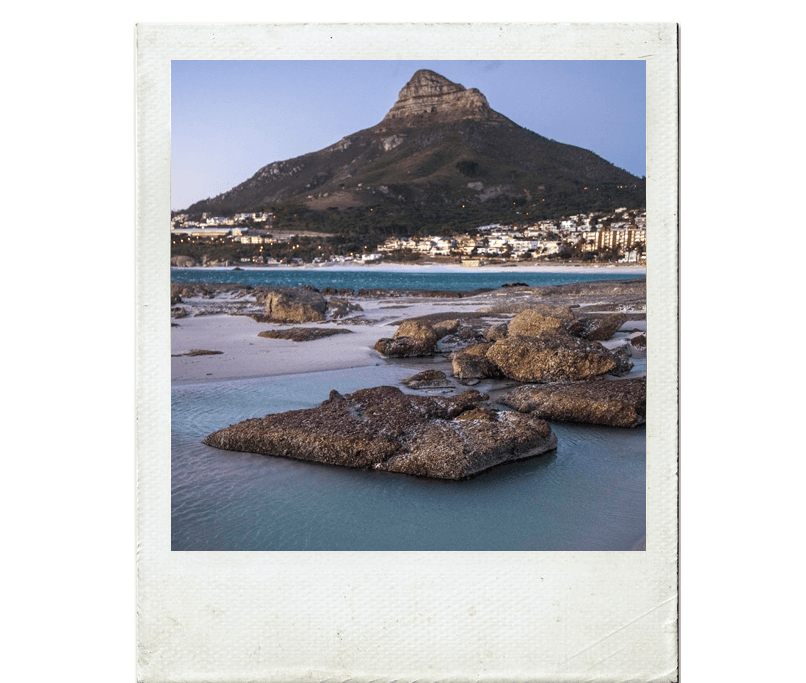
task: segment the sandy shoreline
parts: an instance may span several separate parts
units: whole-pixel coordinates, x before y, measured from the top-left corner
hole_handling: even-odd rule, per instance
[[[249,316],[224,314],[196,316],[177,320],[172,328],[172,355],[187,353],[193,349],[221,351],[220,355],[172,357],[172,382],[189,383],[200,381],[242,379],[274,376],[379,365],[387,362],[372,348],[379,338],[392,336],[401,319],[443,311],[470,311],[479,306],[478,302],[443,301],[430,299],[360,299],[361,317],[367,321],[357,324],[338,322],[292,324],[280,323],[258,323]],[[265,330],[293,327],[330,327],[335,325],[351,332],[307,342],[259,338],[258,333]]]
[[[268,377],[380,365],[388,363],[373,347],[380,338],[392,337],[398,325],[405,319],[438,313],[475,313],[479,308],[532,300],[531,289],[516,291],[507,288],[462,298],[416,297],[373,298],[353,297],[349,299],[362,307],[345,318],[304,324],[256,322],[249,314],[263,312],[260,304],[246,296],[236,301],[226,296],[190,298],[184,299],[181,305],[193,312],[185,317],[173,318],[171,324],[171,379],[176,384]],[[260,331],[285,329],[290,327],[319,327],[343,329],[351,332],[303,342],[258,337]],[[646,320],[639,314],[622,329],[646,331]],[[484,324],[507,321],[512,313],[484,315]],[[211,355],[184,355],[194,350],[214,351]],[[624,343],[619,338],[603,344],[610,347]],[[435,357],[434,362],[444,359]]]

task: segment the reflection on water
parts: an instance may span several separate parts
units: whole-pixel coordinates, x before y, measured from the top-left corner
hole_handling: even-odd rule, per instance
[[[645,431],[553,423],[560,444],[555,452],[500,467],[463,482],[422,479],[394,473],[349,469],[280,458],[218,450],[203,445],[200,440],[210,432],[250,417],[318,405],[333,388],[345,393],[380,384],[395,385],[418,369],[411,366],[390,365],[301,375],[177,386],[172,389],[172,550],[628,550],[645,534]]]

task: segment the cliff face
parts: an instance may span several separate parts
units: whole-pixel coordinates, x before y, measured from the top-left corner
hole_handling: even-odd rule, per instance
[[[467,119],[478,121],[494,121],[503,122],[509,120],[491,108],[485,96],[475,88],[468,89],[430,70],[421,70],[416,72],[409,82],[402,88],[396,102],[378,126],[380,128],[389,128],[421,126]]]

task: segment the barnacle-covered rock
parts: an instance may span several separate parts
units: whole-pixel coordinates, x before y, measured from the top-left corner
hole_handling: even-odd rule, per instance
[[[541,454],[556,448],[556,438],[545,421],[528,414],[495,411],[484,404],[488,397],[472,389],[452,397],[432,397],[406,394],[394,387],[382,386],[362,390],[343,396],[334,390],[326,401],[317,408],[292,411],[244,421],[213,433],[204,439],[204,443],[217,448],[286,457],[354,468],[369,468],[444,479],[465,479],[496,465]]]

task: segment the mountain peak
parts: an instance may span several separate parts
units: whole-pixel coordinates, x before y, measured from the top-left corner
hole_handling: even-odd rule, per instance
[[[382,126],[416,126],[462,119],[470,119],[487,121],[496,120],[501,121],[507,119],[491,109],[485,96],[475,88],[468,89],[431,70],[423,69],[417,71],[399,93],[398,99],[381,122]]]

